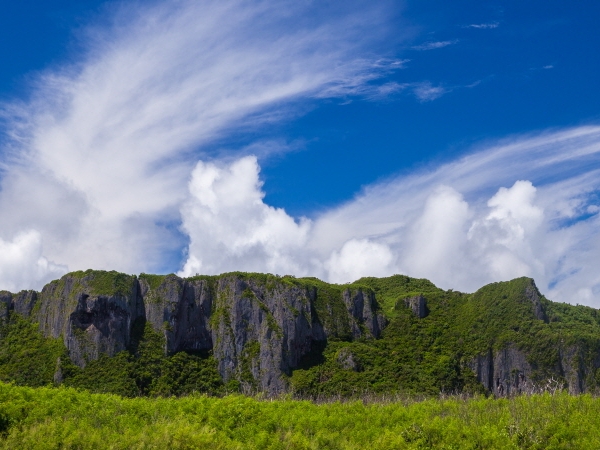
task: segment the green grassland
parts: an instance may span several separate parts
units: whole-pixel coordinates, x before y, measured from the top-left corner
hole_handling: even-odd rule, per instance
[[[179,398],[125,398],[110,394],[92,394],[71,388],[32,388],[0,383],[0,448],[13,449],[265,449],[582,449],[600,449],[600,399],[588,395],[572,396],[562,393],[514,397],[509,399],[495,399],[479,396],[471,398],[450,397],[417,401],[408,398],[391,400],[316,403],[289,399],[267,400],[237,395],[218,397],[195,395]]]

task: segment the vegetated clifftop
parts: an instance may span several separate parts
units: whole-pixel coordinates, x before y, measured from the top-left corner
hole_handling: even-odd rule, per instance
[[[501,396],[537,389],[551,379],[575,393],[595,390],[600,382],[600,315],[596,309],[550,302],[540,294],[532,279],[525,278],[487,285],[473,294],[442,290],[425,280],[398,275],[386,278],[364,278],[347,285],[332,285],[313,278],[240,273],[182,278],[172,275],[126,275],[119,272],[90,271],[70,273],[46,285],[41,292],[0,293],[0,378],[22,383],[61,382],[133,395],[183,393],[200,388],[209,391],[215,386],[212,373],[228,386],[237,386],[244,392],[282,393],[292,391],[301,395],[351,395],[363,391],[392,392],[486,391]],[[33,323],[41,333],[40,338],[31,335]],[[26,363],[29,355],[37,354],[37,360]],[[214,372],[204,361],[214,361]]]

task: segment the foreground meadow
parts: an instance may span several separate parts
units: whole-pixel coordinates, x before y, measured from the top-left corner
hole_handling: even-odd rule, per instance
[[[468,399],[458,398],[369,402],[336,402],[317,404],[308,401],[286,400],[263,400],[237,395],[222,397],[192,396],[180,398],[124,398],[108,394],[93,394],[69,388],[32,388],[0,383],[0,448],[55,449],[195,449],[200,448],[223,449],[410,449],[429,448],[452,449],[600,449],[600,399],[588,395],[572,396],[563,393],[522,396],[509,399],[474,398]]]

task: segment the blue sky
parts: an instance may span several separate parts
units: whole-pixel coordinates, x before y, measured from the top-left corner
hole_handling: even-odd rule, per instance
[[[599,113],[600,31],[595,24],[600,8],[595,2],[568,3],[557,1],[418,1],[286,2],[277,0],[246,2],[172,2],[26,1],[5,5],[0,32],[0,94],[2,116],[0,216],[0,289],[35,288],[68,270],[99,268],[138,272],[217,273],[231,269],[318,276],[334,282],[346,282],[362,276],[401,273],[428,278],[446,288],[472,290],[485,283],[524,275],[533,277],[550,299],[600,305],[600,277],[592,267],[600,251],[598,228]]]

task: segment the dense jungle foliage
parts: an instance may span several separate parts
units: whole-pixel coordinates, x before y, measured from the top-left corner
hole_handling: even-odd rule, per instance
[[[180,398],[139,398],[129,399],[107,394],[91,394],[70,388],[30,388],[0,383],[0,448],[13,449],[198,449],[413,449],[600,449],[600,399],[588,395],[570,396],[564,393],[523,396],[506,399],[493,399],[480,396],[468,399],[455,397],[419,401],[397,398],[393,401],[363,402],[333,402],[321,404],[286,399],[264,400],[238,395],[230,395],[221,398],[197,395]]]
[[[541,296],[539,300],[545,316],[543,320],[537,317],[526,291],[536,288],[531,279],[521,278],[508,282],[492,283],[471,294],[439,289],[427,280],[397,275],[386,278],[363,278],[353,283],[373,290],[382,309],[389,321],[381,339],[349,342],[330,341],[316,360],[309,361],[306,366],[294,371],[291,380],[294,391],[306,396],[333,395],[351,395],[362,392],[401,392],[435,394],[442,392],[459,392],[482,393],[482,389],[469,365],[477,355],[498,351],[510,344],[526,352],[534,370],[533,381],[539,383],[556,376],[560,349],[576,346],[585,350],[587,358],[592,359],[600,352],[600,315],[597,309],[551,302]],[[403,299],[422,295],[427,301],[427,317],[419,318],[406,305]],[[585,381],[592,391],[600,384],[600,371],[589,361],[590,370]],[[355,366],[351,369],[344,369],[340,363],[351,355]]]

